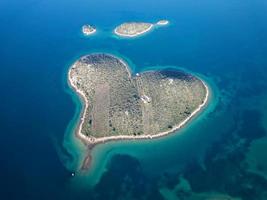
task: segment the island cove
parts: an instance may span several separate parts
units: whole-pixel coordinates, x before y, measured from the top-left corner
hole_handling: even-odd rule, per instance
[[[115,140],[137,140],[150,139],[162,137],[174,132],[182,127],[193,117],[207,104],[209,95],[209,90],[206,84],[200,79],[188,73],[179,70],[171,69],[167,69],[155,71],[148,71],[133,75],[128,65],[121,59],[112,55],[108,54],[97,53],[88,55],[81,58],[72,65],[68,73],[68,80],[71,87],[80,97],[84,105],[75,132],[76,136],[91,150],[97,144]],[[83,168],[88,168],[91,159],[89,154],[84,162]]]
[[[114,29],[114,34],[119,36],[122,37],[135,37],[140,36],[152,30],[152,28],[156,27],[157,26],[164,26],[169,24],[169,21],[167,20],[161,20],[154,24],[153,23],[137,22],[126,22],[121,24]]]

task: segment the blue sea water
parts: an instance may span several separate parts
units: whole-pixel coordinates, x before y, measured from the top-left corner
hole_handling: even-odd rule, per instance
[[[246,158],[253,153],[260,155],[262,151],[255,152],[252,142],[266,139],[267,123],[266,106],[267,98],[267,2],[263,0],[204,0],[200,1],[186,0],[160,0],[156,1],[106,0],[45,0],[0,0],[0,82],[1,86],[0,103],[0,156],[0,199],[7,199],[206,199],[214,195],[222,195],[251,200],[267,199],[267,164],[261,160]],[[93,157],[92,170],[84,174],[76,171],[87,149],[73,137],[72,130],[78,117],[81,106],[79,100],[67,85],[67,69],[77,58],[92,52],[108,52],[125,58],[134,72],[143,71],[151,67],[175,66],[200,75],[209,83],[213,93],[209,107],[181,131],[171,136],[150,142],[114,142],[97,146],[92,153]],[[160,19],[167,19],[171,22],[168,26],[156,29],[142,37],[130,40],[117,38],[112,35],[112,28],[125,21],[142,21],[155,22]],[[81,33],[81,26],[87,23],[95,25],[99,30],[96,35],[86,38]],[[71,172],[76,172],[76,176],[72,177]]]

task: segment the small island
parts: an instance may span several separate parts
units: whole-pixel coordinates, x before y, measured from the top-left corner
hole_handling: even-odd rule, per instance
[[[90,148],[99,143],[103,143],[113,140],[126,140],[151,139],[165,136],[176,131],[183,126],[205,106],[208,100],[209,94],[208,88],[202,80],[188,73],[173,68],[156,71],[147,71],[133,75],[128,65],[121,59],[109,54],[97,53],[99,54],[92,54],[82,57],[71,66],[68,73],[69,84],[80,97],[84,104],[76,131],[76,136],[84,142]],[[84,165],[89,165],[90,161],[90,157],[86,157]]]
[[[87,24],[87,25],[82,26],[82,31],[85,36],[88,36],[94,34],[96,32],[96,28],[95,28],[92,26]]]
[[[161,20],[154,24],[153,23],[137,22],[127,22],[120,25],[115,28],[114,32],[117,36],[129,38],[134,37],[140,36],[150,31],[155,27],[157,27],[166,25],[170,24],[168,20]]]
[[[167,20],[161,20],[157,22],[157,25],[161,25],[160,26],[164,25],[168,25],[169,23],[169,21]]]
[[[135,37],[143,34],[151,30],[153,26],[153,24],[152,23],[136,22],[128,22],[120,25],[115,28],[114,33],[119,36],[126,37]]]

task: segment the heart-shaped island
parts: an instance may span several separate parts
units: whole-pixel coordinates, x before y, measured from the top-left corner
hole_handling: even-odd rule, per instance
[[[207,102],[209,94],[208,88],[204,82],[198,78],[192,75],[182,71],[173,69],[167,69],[156,71],[148,71],[133,75],[128,66],[123,60],[109,54],[102,54],[98,53],[85,56],[79,59],[69,70],[68,76],[70,85],[79,95],[84,102],[84,107],[81,115],[80,122],[77,128],[76,135],[85,143],[93,146],[96,144],[112,140],[133,139],[150,139],[166,135],[180,128],[194,116]]]

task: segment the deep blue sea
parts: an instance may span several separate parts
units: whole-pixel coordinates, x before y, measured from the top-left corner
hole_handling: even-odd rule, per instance
[[[0,200],[23,199],[27,200],[48,199],[126,200],[130,199],[155,200],[189,200],[224,199],[267,200],[267,34],[267,0],[136,0],[0,0],[0,89]],[[97,146],[92,153],[93,159],[91,172],[79,172],[78,168],[86,152],[86,148],[75,139],[73,131],[81,109],[81,102],[67,85],[67,70],[79,57],[93,52],[107,52],[123,58],[127,61],[134,72],[144,71],[148,68],[162,68],[169,66],[180,68],[198,75],[208,82],[212,92],[209,106],[183,129],[175,134],[154,141],[124,142],[113,142]],[[120,39],[113,36],[112,31],[118,24],[127,21],[142,21],[154,23],[161,19],[168,19],[171,24],[134,39]],[[86,38],[81,33],[81,26],[88,23],[95,25],[98,30],[97,34]]]

